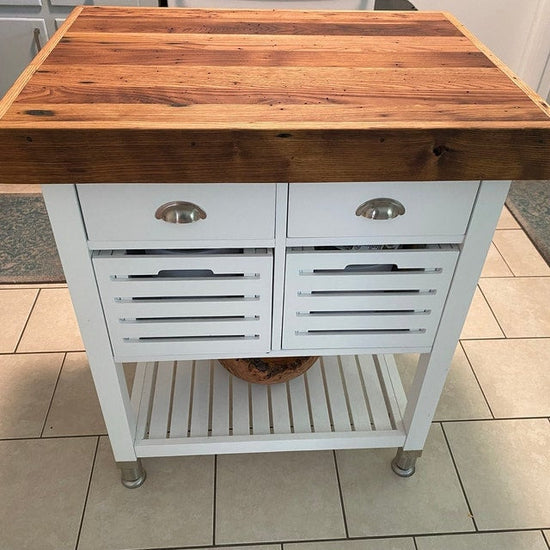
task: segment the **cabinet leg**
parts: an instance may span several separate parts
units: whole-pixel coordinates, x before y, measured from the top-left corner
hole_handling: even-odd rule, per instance
[[[140,458],[133,462],[116,462],[121,471],[121,483],[127,488],[131,489],[140,487],[144,482],[146,478],[146,472],[143,467]]]
[[[422,451],[406,451],[401,448],[399,448],[394,459],[391,461],[391,466],[394,473],[401,477],[411,477],[415,472],[415,466],[417,458],[421,456]]]

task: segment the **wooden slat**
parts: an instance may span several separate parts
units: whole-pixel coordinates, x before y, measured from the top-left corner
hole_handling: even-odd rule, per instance
[[[343,432],[351,430],[350,419],[348,413],[347,404],[340,372],[337,356],[328,356],[321,359],[325,376],[331,414],[334,431]]]
[[[319,433],[331,431],[330,420],[327,407],[326,396],[320,362],[316,362],[305,374],[307,380],[307,384],[311,414],[313,422],[314,431]]]
[[[78,20],[73,28],[74,32],[136,32],[140,29],[144,29],[144,18],[147,17],[147,32],[173,33],[174,35],[192,33],[235,34],[317,35],[322,34],[350,36],[419,36],[458,36],[462,34],[439,14],[432,14],[421,19],[386,16],[370,19],[362,14],[354,18],[349,16],[331,17],[329,12],[324,13],[320,12],[313,16],[301,11],[301,18],[291,11],[287,17],[275,16],[260,10],[256,12],[243,10],[225,11],[192,10],[186,13],[178,13],[174,10],[169,10],[161,17],[154,11],[143,11],[140,15],[134,10],[113,12],[101,11],[90,10],[86,17]]]
[[[311,422],[309,414],[308,404],[304,377],[301,376],[288,382],[291,402],[293,433],[311,433]]]
[[[174,361],[160,361],[157,367],[156,381],[149,430],[149,439],[167,438],[169,413],[172,391],[172,384],[174,365]]]
[[[301,276],[294,285],[301,291],[327,291],[337,289],[341,291],[348,290],[368,290],[377,291],[388,290],[421,289],[440,288],[448,284],[450,278],[440,273],[403,273],[396,272],[392,273],[368,274],[321,275]]]
[[[525,99],[511,101],[505,98],[496,98],[492,101],[485,96],[464,97],[460,103],[446,100],[441,97],[422,96],[417,104],[407,97],[373,95],[366,104],[336,104],[319,97],[324,103],[311,104],[285,103],[284,107],[267,104],[257,105],[247,103],[209,104],[181,104],[178,97],[173,98],[176,102],[162,104],[124,103],[96,103],[92,105],[73,103],[69,92],[60,92],[67,94],[68,103],[44,104],[46,92],[41,89],[35,97],[24,103],[17,103],[3,119],[14,128],[28,128],[31,123],[38,128],[56,127],[78,129],[84,122],[99,129],[115,123],[120,127],[131,128],[138,124],[144,129],[162,126],[169,130],[183,125],[190,129],[202,129],[207,124],[211,127],[223,128],[229,120],[241,127],[271,124],[290,124],[296,128],[309,128],[323,125],[329,117],[337,125],[359,126],[369,124],[390,126],[394,123],[413,122],[421,118],[434,125],[447,125],[451,124],[474,125],[490,117],[499,121],[494,123],[503,126],[515,121],[541,121],[541,113],[533,110],[530,102]],[[106,101],[109,97],[101,97]]]
[[[422,329],[431,328],[433,324],[438,321],[438,316],[424,313],[418,314],[399,313],[393,314],[386,313],[378,314],[331,314],[329,315],[298,315],[293,323],[293,329],[298,331],[313,330],[369,330]],[[245,329],[248,325],[243,325]],[[253,324],[249,330],[252,330]]]
[[[232,425],[233,435],[249,435],[250,431],[250,421],[249,414],[250,410],[249,405],[249,384],[238,378],[232,376]]]
[[[252,433],[255,435],[264,435],[270,433],[270,428],[269,411],[267,389],[267,385],[251,384],[252,417],[253,428]]]
[[[170,317],[177,317],[182,315],[183,310],[187,316],[252,315],[258,314],[261,308],[259,299],[252,298],[248,299],[212,298],[205,297],[204,301],[170,299],[154,301],[155,300],[127,302],[116,302],[116,310],[119,318],[130,318],[145,317],[149,318]]]
[[[524,97],[512,80],[503,79],[500,70],[495,67],[457,67],[445,69],[448,78],[442,79],[441,69],[436,67],[402,68],[354,67],[350,64],[346,66],[279,66],[271,67],[239,65],[213,67],[206,65],[187,67],[183,68],[173,64],[148,66],[137,62],[133,65],[115,64],[111,66],[77,64],[65,66],[53,64],[49,67],[46,63],[35,74],[31,83],[37,86],[78,86],[84,99],[91,99],[90,95],[99,86],[111,87],[116,90],[134,86],[146,88],[148,79],[158,78],[158,85],[149,87],[155,90],[171,87],[194,91],[204,97],[203,103],[209,104],[211,99],[224,94],[231,95],[231,88],[241,93],[245,89],[255,90],[286,89],[287,94],[305,87],[322,94],[333,89],[353,97],[363,87],[370,91],[402,94],[427,93],[434,90],[456,94],[468,89],[469,94],[481,89],[486,94],[490,89],[496,97],[507,91],[513,99]],[[23,101],[27,92],[23,90],[18,99]],[[64,78],[63,83],[58,82],[60,77]]]
[[[65,28],[51,40],[0,105],[0,178],[3,182],[54,183],[121,183],[373,181],[516,179],[550,179],[550,108],[448,14],[421,12],[369,12],[214,10],[88,7],[76,9]]]
[[[126,21],[133,17],[135,32],[152,32],[143,21],[153,19],[166,22],[170,24],[181,22],[202,22],[207,21],[230,22],[234,21],[239,22],[245,21],[256,22],[296,22],[297,13],[300,20],[322,23],[328,21],[336,21],[340,23],[355,23],[361,21],[375,22],[380,25],[395,23],[400,23],[413,25],[417,22],[441,22],[448,18],[448,14],[436,11],[424,11],[417,13],[412,18],[410,13],[399,11],[381,11],[373,13],[349,10],[342,11],[322,10],[302,10],[298,11],[281,9],[273,10],[237,9],[198,9],[184,10],[179,8],[159,10],[155,8],[146,7],[142,8],[114,6],[87,7],[86,20],[90,21],[94,19],[99,20],[116,28],[113,24],[113,18],[123,17]],[[171,27],[168,32],[176,34],[176,27]],[[78,28],[74,28],[74,32],[83,32]]]
[[[378,355],[379,362],[384,363],[389,375],[391,383],[391,390],[395,395],[399,409],[400,415],[403,417],[407,403],[407,396],[402,383],[394,356],[390,354],[386,354],[384,355]]]
[[[227,370],[218,363],[214,361],[213,374],[213,378],[212,417],[212,436],[225,435],[229,435],[229,420],[230,416],[229,411],[229,384],[230,376]]]
[[[289,406],[287,390],[287,387],[285,383],[280,383],[269,386],[271,406],[273,427],[274,433],[291,433],[290,425]]]
[[[351,411],[352,418],[355,431],[370,431],[372,428],[370,422],[370,416],[368,410],[355,356],[340,356],[341,364]]]
[[[251,318],[246,320],[234,319],[215,321],[216,320],[198,321],[193,319],[184,321],[165,321],[161,320],[152,323],[148,322],[132,322],[124,323],[119,332],[127,338],[164,337],[162,338],[177,337],[210,336],[241,335],[252,335],[257,333],[263,328],[263,324],[259,322],[261,319]]]
[[[176,368],[172,413],[170,427],[170,437],[187,437],[188,433],[191,390],[193,367],[193,361],[177,361]]]
[[[206,296],[243,295],[256,292],[261,293],[265,288],[265,282],[259,278],[247,278],[243,277],[232,279],[228,278],[187,280],[149,279],[140,280],[136,279],[123,280],[112,282],[106,294],[110,297],[118,296],[131,298],[140,297],[185,296]]]
[[[421,68],[427,65],[436,68],[453,67],[494,67],[483,53],[472,51],[448,51],[442,50],[430,51],[425,48],[418,51],[372,51],[363,41],[360,47],[347,52],[345,48],[337,49],[333,46],[325,51],[330,52],[330,59],[324,56],[313,57],[309,51],[304,51],[287,46],[283,49],[279,44],[262,48],[257,47],[250,51],[240,47],[231,46],[231,40],[225,41],[215,49],[204,49],[193,43],[174,46],[173,37],[171,43],[165,44],[157,42],[153,50],[150,43],[144,42],[135,44],[122,41],[108,43],[92,41],[79,43],[72,37],[64,42],[64,48],[52,54],[42,69],[46,70],[54,66],[79,64],[90,47],[94,48],[93,66],[110,66],[136,65],[139,59],[144,58],[139,63],[142,67],[175,65],[189,69],[194,66],[234,66],[248,64],[255,67],[266,66],[273,67],[286,66],[321,67],[326,66],[341,67],[360,66],[364,59],[365,55],[369,55],[369,66],[379,68]],[[91,60],[84,67],[92,66]],[[232,35],[240,38],[244,35]]]
[[[91,92],[104,103],[125,104],[139,103],[150,104],[164,103],[178,109],[197,104],[215,105],[220,104],[276,104],[279,108],[289,104],[329,104],[367,105],[373,100],[381,113],[378,97],[394,96],[398,99],[405,98],[410,105],[425,99],[445,103],[489,103],[491,95],[502,101],[525,103],[525,98],[512,82],[503,79],[497,68],[447,68],[448,78],[442,81],[439,69],[366,69],[346,67],[194,67],[185,69],[185,73],[177,66],[153,66],[123,65],[112,68],[69,66],[70,72],[56,69],[36,74],[16,101],[24,103],[43,103],[46,99],[53,107],[41,114],[32,108],[24,112],[30,121],[39,118],[55,117],[54,104],[70,103],[81,104],[89,102]],[[147,86],[147,82],[156,79],[161,83],[155,87]],[[530,109],[543,120],[547,118],[542,111]],[[456,97],[464,93],[465,87],[469,94],[461,100]]]
[[[334,294],[326,295],[310,295],[300,294],[294,304],[297,309],[304,312],[315,311],[334,311],[381,310],[432,309],[438,306],[444,298],[438,294],[420,293],[419,294],[394,292],[390,293],[367,294],[363,295],[359,292],[355,295],[338,294],[336,290]]]
[[[378,355],[377,360],[379,365],[381,378],[386,389],[387,409],[391,410],[392,415],[397,429],[403,429],[402,418],[405,410],[404,405],[407,400],[403,401],[403,390],[400,381],[396,389],[393,385],[394,380],[397,381],[390,372],[390,367],[384,355]]]
[[[390,419],[388,414],[375,364],[372,356],[360,355],[358,359],[362,374],[368,398],[373,420],[376,430],[391,430],[392,428]]]
[[[244,52],[250,55],[260,52],[289,52],[309,54],[303,61],[307,63],[316,63],[309,52],[316,51],[331,52],[338,60],[338,55],[352,55],[358,53],[367,53],[373,55],[386,54],[389,59],[395,61],[391,54],[423,54],[430,56],[460,54],[468,66],[475,66],[480,58],[487,57],[470,40],[461,36],[444,37],[434,36],[408,36],[406,40],[401,37],[387,37],[382,41],[377,36],[339,36],[337,41],[329,35],[306,35],[216,34],[214,40],[211,33],[200,34],[188,33],[178,36],[173,33],[135,32],[116,32],[102,33],[99,37],[97,32],[76,32],[72,29],[59,41],[64,45],[49,56],[48,63],[55,58],[57,65],[66,62],[80,51],[81,60],[88,65],[102,62],[95,59],[82,59],[82,53],[91,46],[100,57],[104,51],[120,54],[129,51],[146,51],[151,55],[144,59],[140,59],[138,63],[147,64],[161,52],[185,52],[186,56],[180,60],[186,64],[193,63],[193,53],[202,52],[206,55],[220,51],[226,52],[230,60]],[[486,66],[493,66],[493,62],[488,62]],[[423,67],[432,65],[428,61]],[[379,62],[386,63],[381,57]],[[368,62],[372,67],[372,58]],[[201,61],[202,65],[209,65]]]
[[[136,364],[135,372],[130,397],[132,408],[137,417],[140,408],[145,380],[147,367],[147,363],[140,362]]]
[[[190,432],[191,437],[206,436],[208,435],[209,414],[210,380],[211,369],[209,360],[195,361],[194,372],[193,399],[192,406]]]
[[[139,410],[136,421],[136,441],[146,437],[147,427],[149,419],[149,413],[150,411],[149,406],[153,390],[154,368],[154,363],[147,362],[145,363],[140,363],[145,370],[143,380],[142,391],[139,402]]]
[[[397,337],[403,348],[428,348],[433,342],[434,330],[423,332],[394,332],[390,331],[352,332],[325,331],[317,333],[313,332],[309,333],[305,332],[287,331],[283,337],[283,343],[286,348],[293,350],[304,350],[319,349],[335,351],[339,348],[362,349],[374,348],[378,349],[383,348],[394,349]]]

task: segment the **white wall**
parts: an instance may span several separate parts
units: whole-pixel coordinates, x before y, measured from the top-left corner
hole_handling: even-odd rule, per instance
[[[506,64],[532,87],[545,97],[549,91],[544,84],[543,74],[550,51],[550,0],[411,0],[419,10],[444,10],[452,13]]]

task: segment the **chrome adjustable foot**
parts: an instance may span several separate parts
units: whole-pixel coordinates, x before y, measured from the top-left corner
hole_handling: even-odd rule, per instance
[[[116,462],[121,471],[121,483],[127,488],[132,489],[140,487],[144,482],[146,478],[146,472],[143,467],[140,458],[134,462]]]
[[[411,477],[415,472],[415,466],[417,458],[421,456],[422,451],[404,451],[403,448],[399,448],[395,457],[391,462],[391,466],[394,473],[401,477]]]

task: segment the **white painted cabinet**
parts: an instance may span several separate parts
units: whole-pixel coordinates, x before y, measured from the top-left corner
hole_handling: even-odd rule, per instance
[[[410,475],[423,446],[508,188],[508,181],[303,184],[47,185],[43,191],[117,463],[122,467],[124,485],[134,487],[145,479],[138,461],[140,457],[293,450],[400,447],[393,469],[400,475]],[[215,359],[233,357],[290,357],[298,355],[323,356],[301,378],[271,386],[251,385],[227,373]],[[403,389],[392,353],[420,352],[416,377],[408,393]],[[204,206],[203,216],[182,224],[155,214],[166,200],[183,214]],[[126,387],[121,363],[139,362],[132,389]],[[426,192],[440,198],[435,213],[426,208]],[[444,212],[455,209],[448,234],[437,226],[445,226]],[[364,201],[375,209],[362,211]]]
[[[23,18],[19,19],[3,18],[0,17],[0,98],[7,90],[19,75],[22,70],[26,67],[37,53],[37,40],[43,45],[48,39],[48,33],[46,29],[46,24],[44,19],[36,18]],[[39,31],[35,40],[35,34],[36,30]]]
[[[168,0],[168,7],[203,8],[245,9],[274,9],[323,10],[357,10],[372,9],[374,6],[374,0]]]

